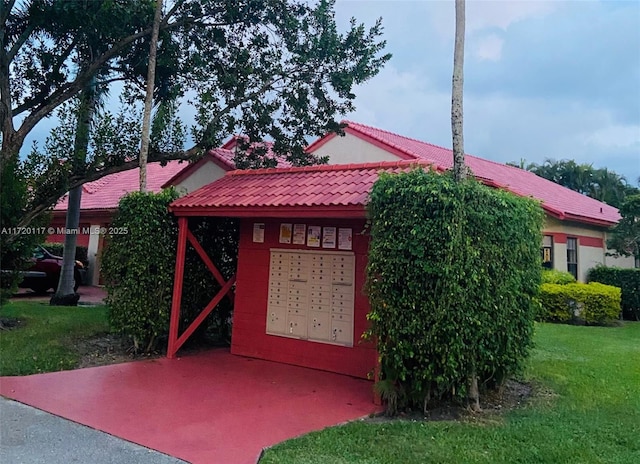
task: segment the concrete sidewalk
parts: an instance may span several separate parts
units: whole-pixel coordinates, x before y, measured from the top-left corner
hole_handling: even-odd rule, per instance
[[[115,464],[127,463],[136,464],[182,464],[186,462],[85,426],[23,404],[0,397],[0,462],[10,464],[63,464],[78,463]]]

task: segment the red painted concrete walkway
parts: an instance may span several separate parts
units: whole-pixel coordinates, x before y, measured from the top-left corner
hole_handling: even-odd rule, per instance
[[[215,350],[172,360],[162,359],[22,377],[0,377],[0,394],[19,401],[125,439],[194,463],[218,463],[233,464],[255,463],[262,448],[305,433],[364,416],[376,410],[372,402],[372,383],[340,375],[276,363],[233,356],[226,350]]]

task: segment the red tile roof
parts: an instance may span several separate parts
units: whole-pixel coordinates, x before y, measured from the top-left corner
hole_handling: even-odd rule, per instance
[[[81,210],[112,209],[117,208],[120,198],[128,192],[139,190],[139,168],[133,169],[109,175],[95,181],[84,184],[81,200]],[[184,162],[170,161],[163,168],[159,162],[149,163],[147,167],[147,190],[151,192],[159,192],[166,181],[182,170],[188,165]],[[54,211],[66,211],[68,206],[68,196],[66,195],[54,206]]]
[[[621,216],[616,208],[564,187],[522,169],[470,155],[466,155],[465,162],[477,178],[489,185],[506,189],[519,195],[533,197],[542,201],[543,208],[551,215],[563,220],[570,220],[607,226],[617,223]],[[345,132],[352,134],[395,154],[402,159],[424,160],[433,164],[442,170],[451,169],[453,161],[453,155],[451,150],[415,139],[350,121],[341,121],[347,125]],[[307,150],[311,151],[325,143],[336,135],[328,135],[313,143]]]
[[[365,212],[364,207],[373,184],[377,179],[380,171],[393,172],[406,171],[417,165],[428,166],[427,162],[411,160],[344,165],[331,165],[234,171],[227,173],[224,177],[185,196],[172,203],[171,210],[180,215],[207,215],[245,217],[253,216],[276,217],[292,216],[301,217],[316,217],[326,215],[334,217],[345,217],[364,216]]]

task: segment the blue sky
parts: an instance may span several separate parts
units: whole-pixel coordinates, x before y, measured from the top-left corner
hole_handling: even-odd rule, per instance
[[[543,162],[545,158],[570,159],[614,170],[636,185],[640,172],[640,1],[493,1],[467,0],[466,16],[464,120],[465,149],[467,153],[502,162],[512,161]],[[450,105],[454,28],[454,1],[397,1],[337,0],[335,17],[344,28],[351,16],[369,25],[382,16],[387,49],[394,56],[379,75],[357,89],[356,111],[346,118],[451,148]]]

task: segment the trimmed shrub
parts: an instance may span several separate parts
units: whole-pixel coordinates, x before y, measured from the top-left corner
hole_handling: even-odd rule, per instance
[[[588,281],[597,282],[621,288],[622,297],[621,304],[624,318],[630,320],[640,320],[640,269],[626,269],[614,267],[597,266],[590,270],[588,276]]]
[[[112,224],[114,228],[126,228],[128,234],[111,236],[104,253],[102,269],[107,289],[110,320],[113,329],[130,337],[136,350],[147,351],[153,350],[156,342],[168,334],[177,245],[177,222],[166,207],[178,196],[174,190],[168,190],[158,194],[141,194],[136,192],[126,196],[121,200],[118,212]],[[237,221],[225,218],[189,218],[189,228],[226,281],[236,272],[237,264],[239,227]],[[193,247],[187,245],[179,332],[184,331],[221,288]],[[191,339],[197,343],[205,338],[216,343],[230,343],[233,303],[226,296],[199,327]]]
[[[382,174],[373,187],[368,206],[371,238],[366,287],[371,306],[368,316],[372,326],[365,336],[374,336],[381,359],[381,381],[376,389],[388,400],[388,405],[422,407],[432,398],[465,397],[470,379],[475,373],[481,386],[497,385],[521,367],[531,346],[536,297],[540,286],[540,244],[543,213],[537,202],[483,186],[472,179],[457,184],[449,173],[439,174],[418,169],[404,174]]]
[[[46,242],[42,246],[54,255],[62,257],[64,250],[64,244],[60,243]],[[76,246],[76,250],[75,259],[82,262],[86,267],[88,264],[88,251],[87,247],[83,246]]]
[[[548,283],[542,284],[540,295],[541,310],[537,320],[549,322],[562,322],[585,323],[591,325],[602,325],[610,323],[618,317],[620,313],[621,292],[619,288],[594,282],[589,283],[553,284]]]
[[[120,201],[118,210],[114,217],[112,227],[128,231],[128,233],[109,236],[102,258],[102,270],[108,296],[106,302],[109,308],[109,319],[113,329],[131,338],[136,351],[150,351],[154,349],[159,336],[168,332],[174,274],[177,233],[177,226],[174,218],[168,211],[168,205],[179,196],[174,189],[167,189],[158,194],[150,193],[132,192],[124,196]]]
[[[551,270],[543,269],[542,274],[542,283],[558,284],[565,285],[563,284],[575,283],[576,281],[575,277],[570,273],[565,271]]]

